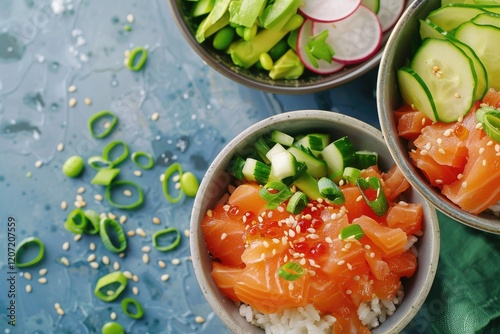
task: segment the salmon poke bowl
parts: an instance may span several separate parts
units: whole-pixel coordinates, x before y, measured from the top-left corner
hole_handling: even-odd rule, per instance
[[[349,328],[355,328],[358,333],[400,333],[416,314],[426,298],[434,279],[439,257],[439,231],[436,212],[408,183],[391,157],[380,131],[361,121],[339,113],[317,110],[299,110],[284,113],[262,120],[244,131],[226,145],[213,161],[203,179],[193,205],[190,244],[194,270],[199,284],[208,302],[216,314],[233,333],[344,333]]]
[[[450,1],[430,0],[426,1],[415,1],[396,25],[381,61],[377,86],[378,109],[381,128],[392,155],[408,181],[431,203],[438,209],[457,221],[473,228],[492,233],[500,234],[500,66],[497,40],[500,40],[500,5],[493,2]]]
[[[364,74],[378,65],[382,51],[392,28],[410,1],[400,0],[284,0],[276,1],[254,0],[235,1],[225,0],[201,0],[197,1],[169,0],[170,7],[174,18],[186,40],[195,52],[209,65],[228,78],[244,85],[264,91],[289,94],[317,92],[344,84]]]

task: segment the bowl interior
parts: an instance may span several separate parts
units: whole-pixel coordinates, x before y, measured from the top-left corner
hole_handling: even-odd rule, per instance
[[[391,30],[386,31],[383,35],[381,49],[373,56],[369,59],[358,64],[346,66],[343,70],[329,75],[319,75],[306,71],[305,75],[299,79],[295,80],[273,80],[268,77],[267,73],[261,72],[251,69],[244,69],[233,64],[229,55],[224,54],[220,51],[216,50],[208,43],[201,45],[194,39],[196,23],[188,14],[185,0],[169,0],[172,13],[182,33],[190,45],[199,55],[208,64],[222,74],[231,79],[241,84],[257,89],[269,92],[289,94],[296,93],[309,93],[318,92],[344,84],[358,77],[379,65],[383,50],[383,46],[387,43]],[[410,0],[406,0],[409,6]]]
[[[227,192],[227,186],[230,180],[225,170],[232,156],[247,149],[256,139],[274,129],[278,129],[292,135],[301,133],[316,132],[330,132],[333,138],[339,138],[345,135],[349,136],[355,147],[379,152],[380,167],[384,170],[388,170],[393,163],[391,156],[385,145],[380,131],[351,117],[332,112],[307,110],[301,111],[287,112],[264,120],[249,128],[229,143],[219,154],[209,168],[201,183],[199,191],[194,203],[191,219],[191,251],[195,273],[202,290],[209,303],[215,312],[234,333],[259,333],[263,331],[247,323],[243,317],[239,316],[238,308],[233,302],[222,295],[211,278],[211,261],[200,226],[200,222],[208,209],[213,208],[220,197]],[[424,301],[432,284],[437,266],[439,253],[439,231],[436,213],[417,192],[410,190],[405,195],[405,201],[422,203],[425,219],[423,226],[424,234],[420,239],[417,245],[419,252],[419,268],[413,277],[405,282],[405,298],[395,314],[387,319],[382,325],[373,331],[373,333],[399,333],[416,313]]]
[[[409,59],[420,43],[419,30],[419,19],[424,18],[433,10],[441,6],[441,0],[416,0],[410,5],[394,28],[380,63],[377,86],[377,104],[381,128],[392,156],[410,183],[429,201],[438,209],[452,218],[471,227],[488,232],[500,234],[500,219],[492,215],[487,214],[473,215],[462,210],[440,193],[439,189],[431,186],[423,175],[412,163],[407,152],[408,141],[398,136],[397,125],[394,116],[394,111],[402,105],[402,100],[397,86],[396,71],[402,66],[407,64]]]

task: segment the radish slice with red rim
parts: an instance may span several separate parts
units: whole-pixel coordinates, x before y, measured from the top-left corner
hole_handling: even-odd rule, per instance
[[[382,40],[382,29],[377,15],[365,6],[361,5],[354,13],[343,20],[332,23],[313,22],[313,34],[315,35],[325,30],[328,30],[328,37],[326,41],[333,47],[335,53],[332,60],[345,64],[355,64],[367,60],[379,50]]]
[[[402,14],[405,7],[405,0],[380,0],[380,6],[377,15],[379,18],[382,28],[383,33],[388,30],[394,26],[399,19]]]
[[[362,0],[305,0],[303,5],[299,7],[300,12],[308,18],[314,21],[327,22],[332,22],[336,21],[341,20],[352,14],[359,6]]]
[[[346,65],[333,61],[329,63],[323,60],[318,60],[318,67],[316,67],[312,64],[306,51],[307,44],[311,39],[312,35],[313,28],[312,30],[313,22],[310,20],[306,19],[298,32],[296,50],[297,54],[306,68],[311,71],[315,73],[322,74],[330,74],[339,71]]]

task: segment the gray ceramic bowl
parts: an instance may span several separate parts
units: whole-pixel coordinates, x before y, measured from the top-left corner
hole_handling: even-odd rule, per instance
[[[180,29],[189,44],[202,59],[209,65],[223,75],[237,82],[246,86],[268,92],[285,94],[312,93],[339,86],[359,77],[375,67],[379,64],[381,57],[383,48],[389,36],[391,30],[384,33],[382,41],[382,47],[374,56],[367,60],[358,64],[346,66],[342,71],[328,75],[317,75],[310,72],[297,80],[272,80],[264,73],[258,73],[252,69],[248,70],[235,66],[228,55],[214,49],[205,42],[202,46],[195,40],[194,35],[195,31],[186,10],[186,0],[168,0],[172,14]],[[410,0],[406,0],[409,6]]]
[[[461,223],[477,229],[493,233],[500,234],[500,218],[487,214],[473,215],[462,210],[440,193],[439,189],[432,187],[423,175],[413,165],[407,151],[407,141],[398,136],[397,125],[394,116],[394,110],[401,106],[402,100],[397,87],[396,72],[407,60],[410,55],[410,50],[415,50],[415,43],[419,43],[419,19],[424,18],[433,10],[440,6],[441,0],[416,0],[410,5],[394,28],[380,63],[377,86],[377,104],[381,128],[393,158],[414,188],[418,191],[439,210]]]
[[[233,302],[220,293],[211,276],[211,259],[207,250],[200,224],[207,210],[214,207],[219,198],[226,192],[229,181],[229,176],[225,171],[231,157],[248,149],[255,140],[275,129],[279,129],[292,135],[314,131],[331,133],[336,139],[347,134],[356,147],[378,152],[382,170],[388,170],[394,163],[382,137],[380,131],[356,119],[340,114],[332,112],[312,110],[302,110],[280,114],[259,122],[247,129],[231,141],[218,155],[212,163],[202,181],[193,208],[190,227],[191,231],[190,243],[192,259],[197,279],[206,298],[214,311],[230,330],[237,334],[263,333],[264,331],[247,323],[245,319],[239,315],[238,308]],[[436,212],[418,193],[410,189],[405,195],[408,202],[417,202],[422,204],[424,213],[423,234],[416,246],[419,252],[419,264],[415,275],[409,280],[404,283],[405,289],[405,298],[394,315],[390,316],[381,326],[373,330],[373,334],[392,333],[399,333],[415,315],[425,300],[433,282],[439,258],[439,230]]]

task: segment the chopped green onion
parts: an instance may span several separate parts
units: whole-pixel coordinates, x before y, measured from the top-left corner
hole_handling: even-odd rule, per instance
[[[84,214],[89,223],[85,229],[84,228],[84,232],[92,235],[95,234],[99,233],[100,227],[100,218],[99,214],[95,211],[90,209],[84,210]]]
[[[31,266],[38,263],[43,259],[44,253],[44,244],[39,238],[35,237],[28,237],[20,242],[16,249],[15,256],[15,263],[18,268],[22,268]],[[28,261],[21,261],[23,253],[27,252],[27,249],[34,246],[38,248],[38,252],[35,257]]]
[[[271,181],[266,184],[260,189],[259,194],[261,198],[268,202],[266,206],[267,208],[272,210],[275,209],[282,203],[291,197],[293,194],[287,185],[280,181]]]
[[[157,250],[165,252],[165,251],[169,251],[175,248],[180,244],[181,239],[181,235],[180,230],[174,227],[170,227],[156,232],[153,235],[152,239],[153,245]],[[170,244],[161,246],[158,239],[163,236],[169,234],[175,234],[175,238]]]
[[[190,172],[187,172],[182,174],[180,181],[181,189],[187,196],[192,197],[196,196],[197,192],[199,188],[199,184],[198,180],[194,174]]]
[[[81,156],[70,156],[65,162],[62,167],[62,170],[65,175],[69,177],[76,177],[80,175],[84,167],[84,162]]]
[[[344,240],[348,238],[353,237],[358,240],[362,238],[364,236],[364,232],[359,224],[352,224],[350,225],[345,227],[341,229],[340,234],[340,238]]]
[[[143,47],[137,47],[132,50],[128,59],[127,66],[130,69],[134,71],[139,71],[144,65],[147,59],[148,54],[147,50]],[[136,59],[139,55],[140,59]]]
[[[69,231],[76,234],[80,234],[84,233],[87,228],[88,222],[89,222],[83,210],[79,208],[77,208],[70,212],[70,213],[67,218],[67,219],[64,224],[64,227]]]
[[[115,114],[108,110],[103,110],[91,116],[88,123],[88,128],[90,133],[94,138],[99,139],[104,138],[109,135],[116,125],[118,121],[118,117]],[[104,128],[101,133],[96,133],[96,128],[98,124],[97,124],[100,120],[106,118],[112,118],[108,126],[103,126]]]
[[[103,158],[106,160],[111,162],[111,166],[115,166],[119,164],[123,161],[128,157],[129,151],[128,145],[125,142],[117,140],[109,143],[103,150]],[[111,160],[111,152],[118,146],[122,146],[123,150],[121,154],[113,160]]]
[[[308,199],[306,195],[302,192],[298,191],[293,194],[288,203],[286,209],[286,211],[291,213],[293,214],[297,214],[303,211],[308,203]]]
[[[112,166],[112,162],[100,156],[92,156],[88,158],[87,162],[92,168],[97,170],[111,168]]]
[[[229,163],[228,167],[227,168],[227,172],[231,175],[235,177],[239,180],[241,181],[244,179],[243,172],[243,168],[245,164],[245,160],[242,158],[238,156],[234,156]]]
[[[154,161],[153,156],[145,152],[139,151],[137,152],[133,152],[131,156],[131,158],[135,165],[145,170],[150,169],[154,166]],[[145,164],[141,163],[140,160],[143,157],[147,159],[147,163]]]
[[[125,334],[125,330],[124,330],[123,326],[118,323],[114,322],[108,322],[102,326],[102,334]]]
[[[127,286],[128,280],[126,276],[120,271],[116,271],[99,278],[97,282],[94,290],[94,294],[100,299],[106,302],[109,302],[115,300]]]
[[[278,275],[282,278],[289,281],[294,281],[301,277],[305,272],[304,268],[299,264],[295,262],[287,262],[287,263],[281,266],[278,270]]]
[[[127,240],[124,232],[122,227],[116,220],[109,218],[103,218],[100,222],[100,228],[99,233],[102,241],[105,247],[110,251],[116,253],[121,253],[126,249],[127,245]],[[108,231],[113,232],[114,234],[115,243],[117,243],[117,245],[114,244],[112,239],[108,233]]]
[[[105,196],[109,203],[113,206],[122,209],[134,209],[140,206],[144,201],[144,194],[140,186],[135,183],[131,181],[125,180],[121,180],[119,181],[115,181],[108,185],[106,189]],[[113,189],[117,187],[122,187],[120,186],[132,187],[136,188],[137,195],[137,199],[135,202],[128,204],[123,204],[116,202],[112,199],[112,193]]]
[[[357,186],[366,202],[372,210],[377,216],[383,216],[387,212],[389,205],[386,197],[381,186],[381,183],[378,177],[373,176],[366,179],[358,178]],[[375,194],[370,194],[366,191],[371,191],[375,192]]]
[[[120,170],[119,168],[108,168],[104,169],[100,169],[91,181],[92,184],[100,185],[109,186],[117,175],[119,174]]]
[[[144,313],[143,307],[142,306],[138,301],[133,298],[129,297],[122,299],[121,306],[124,314],[131,318],[135,319],[139,319],[143,317]],[[136,308],[134,313],[133,313],[129,311],[129,305],[131,305]]]
[[[360,176],[360,169],[353,167],[345,167],[342,176],[346,181],[354,185],[356,185],[357,180]]]
[[[330,179],[326,177],[322,177],[322,178],[318,180],[318,188],[320,193],[322,197],[326,198],[331,202],[334,204],[342,204],[345,202],[345,198],[342,192],[336,184]]]
[[[162,184],[163,191],[166,198],[166,199],[172,203],[176,203],[180,201],[182,198],[184,193],[180,190],[177,196],[178,197],[172,197],[169,192],[168,185],[169,187],[169,183],[168,181],[170,178],[174,173],[178,173],[180,178],[181,176],[182,178],[183,171],[181,165],[178,163],[173,163],[173,164],[169,166],[165,172]]]
[[[263,137],[259,137],[255,142],[253,146],[255,149],[258,155],[262,160],[265,163],[269,165],[270,161],[266,155],[268,151],[269,153],[270,148],[266,141]]]
[[[492,139],[497,142],[500,142],[500,116],[496,115],[493,114],[493,113],[489,113],[484,116],[483,128],[486,134]]]

